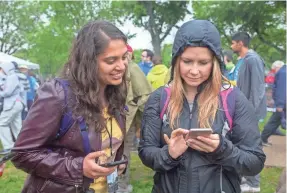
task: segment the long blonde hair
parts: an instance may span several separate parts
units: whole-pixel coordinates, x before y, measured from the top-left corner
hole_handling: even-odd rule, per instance
[[[205,85],[203,89],[200,93],[197,100],[198,108],[198,125],[202,128],[210,128],[215,119],[216,113],[219,107],[219,95],[221,87],[222,81],[222,72],[221,74],[219,63],[215,56],[213,59],[213,65],[211,74]],[[175,65],[174,72],[174,77],[173,81],[171,85],[171,94],[167,112],[169,116],[171,128],[176,129],[179,125],[179,117],[182,111],[183,107],[184,98],[185,92],[183,85],[183,80],[180,75],[180,71],[179,58],[178,58]]]

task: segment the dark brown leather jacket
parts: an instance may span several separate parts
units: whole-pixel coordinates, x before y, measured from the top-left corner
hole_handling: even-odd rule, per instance
[[[85,156],[80,128],[75,122],[65,135],[58,140],[54,139],[59,130],[62,116],[64,112],[64,91],[61,85],[54,80],[44,84],[39,90],[35,101],[25,121],[12,151],[16,154],[12,161],[16,167],[23,170],[29,174],[25,183],[22,193],[82,193],[89,185],[88,180],[83,175],[83,160]],[[98,151],[101,147],[101,135],[93,131],[89,131],[89,138],[92,151]],[[125,116],[118,116],[116,118],[121,128],[125,136]],[[121,160],[123,152],[123,143],[117,153],[116,160]]]

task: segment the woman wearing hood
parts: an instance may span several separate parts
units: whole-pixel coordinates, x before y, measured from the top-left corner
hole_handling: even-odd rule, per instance
[[[259,173],[264,167],[265,157],[262,148],[258,126],[254,111],[245,97],[238,89],[232,89],[230,84],[227,89],[222,81],[227,81],[222,72],[224,63],[221,51],[220,34],[216,28],[211,22],[204,20],[195,20],[184,23],[177,33],[173,44],[171,78],[168,86],[157,89],[150,97],[145,107],[142,123],[142,130],[139,151],[139,155],[143,163],[155,171],[153,193],[237,193],[241,192],[240,187],[241,175],[251,176]],[[193,138],[189,138],[195,128],[212,128],[212,133],[204,136],[200,135]],[[166,108],[162,108],[164,97],[167,93],[171,92],[164,102]],[[221,90],[229,94],[222,98]]]

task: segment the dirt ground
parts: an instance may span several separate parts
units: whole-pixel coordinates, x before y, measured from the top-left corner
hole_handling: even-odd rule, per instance
[[[286,167],[286,137],[284,136],[271,136],[269,139],[269,140],[272,144],[272,146],[270,147],[264,147],[264,151],[266,155],[267,158],[265,164],[267,166]]]

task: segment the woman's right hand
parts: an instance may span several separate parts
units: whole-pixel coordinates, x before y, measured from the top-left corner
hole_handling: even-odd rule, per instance
[[[101,151],[97,151],[99,152],[94,152],[90,153],[84,158],[83,165],[83,175],[89,178],[96,179],[100,177],[104,177],[107,176],[115,171],[116,167],[107,168],[99,166],[95,161],[95,160],[101,156],[105,156],[106,155],[105,152]]]
[[[173,131],[172,131],[170,139],[166,134],[164,134],[164,138],[166,142],[168,145],[168,151],[170,155],[173,159],[177,159],[180,156],[187,150],[188,146],[187,147],[185,136],[188,136],[189,131],[188,130],[179,128]]]

